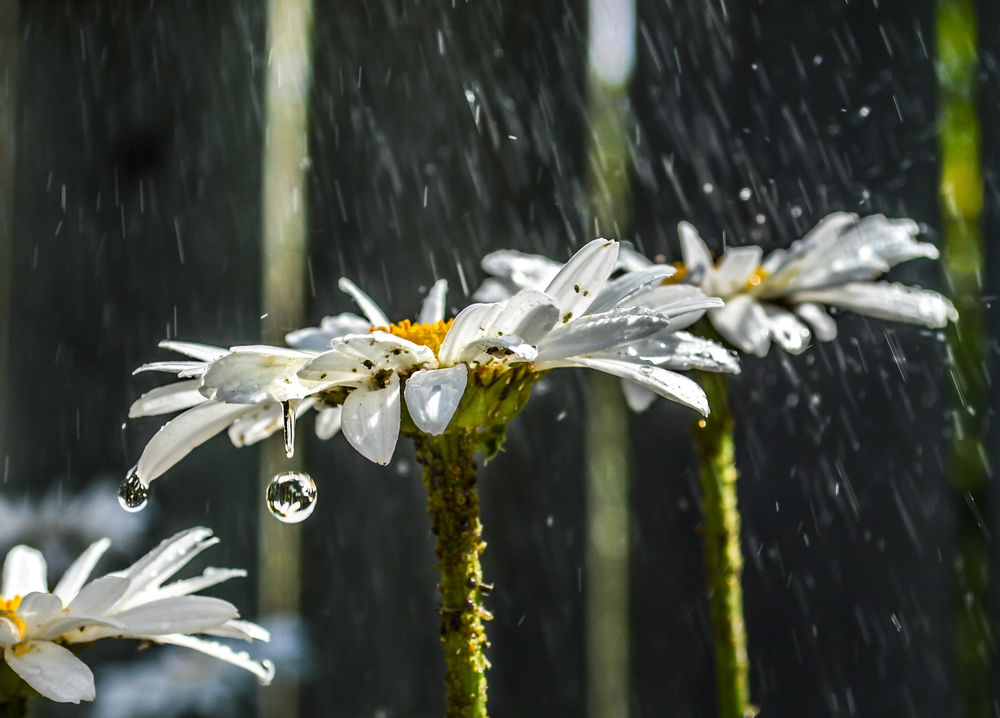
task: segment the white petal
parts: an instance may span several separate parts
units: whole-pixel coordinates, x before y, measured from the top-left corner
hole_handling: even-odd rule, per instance
[[[91,544],[72,564],[71,564],[53,590],[53,593],[60,597],[64,603],[69,604],[77,595],[90,576],[97,563],[109,547],[111,543],[108,538],[103,538]]]
[[[717,297],[709,297],[697,286],[686,284],[674,284],[654,287],[628,301],[627,305],[648,307],[670,319],[670,330],[675,331],[686,328],[701,318],[706,310],[724,306],[723,300]]]
[[[209,365],[203,362],[183,361],[162,361],[143,364],[132,372],[133,375],[150,371],[158,371],[177,374],[178,376],[191,372],[202,373],[207,369]]]
[[[81,643],[89,643],[100,638],[119,635],[124,631],[124,627],[112,619],[95,616],[89,616],[68,613],[60,615],[58,613],[33,633],[33,637],[38,640],[57,640],[64,644]]]
[[[4,658],[10,668],[38,693],[52,701],[78,703],[82,700],[91,701],[96,696],[93,675],[89,668],[66,648],[47,641],[32,641],[26,644],[4,648]]]
[[[808,347],[811,337],[811,333],[807,326],[789,311],[771,304],[764,304],[763,308],[769,324],[771,336],[786,352],[793,354],[800,354]]]
[[[165,414],[189,408],[205,401],[205,397],[198,390],[199,380],[186,380],[155,388],[141,395],[131,406],[129,410],[129,417],[133,418]]]
[[[209,635],[232,638],[248,641],[252,641],[256,640],[265,642],[270,641],[270,632],[263,627],[255,623],[249,621],[237,619],[232,619],[218,627],[204,632]]]
[[[706,271],[712,268],[712,258],[707,246],[694,226],[687,222],[682,222],[677,225],[683,261],[686,269],[692,276],[692,281],[698,283]]]
[[[8,599],[18,595],[24,596],[32,592],[47,592],[47,566],[43,555],[35,549],[24,545],[16,545],[8,552],[2,570],[2,586],[0,586],[0,594]]]
[[[837,328],[836,323],[823,307],[817,304],[809,302],[804,302],[793,305],[794,312],[812,328],[813,333],[819,341],[831,341],[837,337]]]
[[[236,419],[229,427],[228,434],[231,441],[236,447],[252,445],[264,439],[283,428],[284,422],[284,412],[280,404],[271,403],[267,405],[256,408],[251,412]],[[299,402],[295,409],[296,420],[306,413],[315,403],[315,399],[310,397]]]
[[[559,317],[559,310],[554,299],[545,293],[536,290],[529,289],[520,291],[505,302],[492,323],[485,329],[488,336],[516,335],[528,343],[535,344],[555,325]]]
[[[237,347],[230,353],[213,363],[201,379],[200,390],[206,398],[237,404],[258,404],[302,399],[321,387],[317,383],[300,381],[295,373],[316,355],[275,347],[256,347]]]
[[[439,363],[444,366],[456,363],[467,345],[488,335],[488,330],[492,328],[506,306],[504,302],[495,303],[478,303],[469,305],[458,314],[443,341],[438,353]]]
[[[559,326],[548,334],[538,346],[538,361],[551,361],[589,353],[605,351],[632,342],[660,331],[669,324],[669,320],[654,311],[639,307],[624,307],[597,314],[587,315]]]
[[[759,267],[763,253],[761,248],[754,246],[730,248],[725,252],[716,268],[708,274],[712,280],[704,284],[705,293],[726,297],[745,288],[751,276]]]
[[[248,573],[243,569],[208,567],[198,576],[173,582],[164,586],[157,590],[157,597],[162,598],[175,597],[193,594],[212,586],[222,583],[231,579],[245,577]]]
[[[389,376],[387,387],[373,390],[367,389],[356,389],[349,394],[343,405],[342,416],[342,430],[349,443],[366,458],[376,463],[384,465],[390,462],[398,438],[400,423],[399,377],[394,373]]]
[[[197,343],[168,340],[159,342],[158,346],[165,349],[188,356],[203,362],[211,362],[225,355],[228,351],[220,347]]]
[[[631,242],[624,241],[620,243],[618,267],[627,272],[637,272],[649,268],[654,263],[644,255],[636,250]]]
[[[117,613],[114,617],[132,634],[148,636],[176,633],[197,633],[216,626],[238,616],[238,610],[230,603],[221,599],[204,596],[180,596],[160,599]]]
[[[129,586],[129,579],[121,576],[110,575],[101,577],[85,585],[69,603],[68,608],[71,613],[82,615],[103,615],[122,598]]]
[[[341,428],[341,419],[342,407],[338,407],[326,408],[319,411],[315,420],[315,432],[317,437],[322,440],[327,440],[339,432]]]
[[[445,304],[448,286],[447,280],[443,279],[439,279],[434,284],[429,291],[422,305],[418,320],[419,323],[430,324],[443,320],[445,315]]]
[[[564,321],[582,315],[593,302],[614,270],[618,256],[618,245],[616,241],[599,238],[588,243],[569,259],[543,291],[555,299],[559,309],[560,318]]]
[[[299,369],[298,375],[301,379],[326,384],[354,386],[367,382],[370,377],[381,370],[402,371],[436,365],[437,361],[432,350],[428,347],[381,331],[374,331],[363,335],[350,335],[332,340],[330,350],[315,357]]]
[[[949,300],[936,292],[889,282],[855,282],[836,287],[795,293],[789,298],[793,301],[807,301],[837,306],[865,315],[877,318],[916,324],[937,328],[945,326],[950,321],[956,321],[958,317],[957,311]]]
[[[509,298],[521,288],[509,281],[492,278],[487,278],[482,283],[473,293],[471,298],[476,302],[485,303],[493,303]],[[539,286],[544,286],[544,283]]]
[[[600,312],[626,303],[633,304],[629,300],[647,291],[651,288],[658,285],[662,286],[662,280],[675,274],[677,270],[672,265],[654,265],[638,271],[630,272],[618,278],[608,282],[587,310],[592,313]]]
[[[371,298],[349,279],[342,277],[337,284],[340,290],[350,295],[365,316],[371,323],[372,327],[389,327],[390,321],[382,310]]]
[[[724,338],[741,351],[761,356],[766,355],[770,345],[770,330],[768,321],[760,304],[745,295],[739,295],[729,300],[724,307],[712,310],[708,313],[709,319],[715,328]]]
[[[421,431],[436,436],[444,432],[458,407],[464,394],[467,382],[467,368],[463,363],[452,367],[442,369],[419,371],[410,376],[405,385],[404,396],[409,413],[415,424]]]
[[[574,363],[614,375],[633,382],[652,391],[661,396],[693,409],[704,415],[708,415],[709,409],[706,395],[698,384],[685,376],[651,365],[611,359],[580,358],[574,360]]]
[[[655,400],[658,395],[654,392],[630,381],[623,379],[621,382],[624,396],[628,407],[634,412],[641,413],[647,410]]]
[[[136,472],[143,486],[148,487],[149,483],[157,478],[197,447],[220,432],[240,416],[253,410],[253,405],[207,402],[186,411],[165,424],[148,442],[136,466]]]
[[[258,681],[264,685],[269,685],[274,676],[275,670],[274,664],[268,660],[254,660],[245,652],[238,652],[220,643],[181,634],[174,634],[163,636],[156,636],[152,639],[160,643],[170,644],[189,648],[248,671],[257,677]]]
[[[734,352],[714,341],[684,332],[668,333],[662,332],[617,351],[634,360],[639,360],[661,366],[673,370],[685,371],[694,369],[737,374],[741,371],[738,358]]]
[[[123,609],[139,603],[135,596],[140,596],[151,587],[158,587],[168,578],[174,574],[204,550],[218,543],[219,539],[213,536],[211,530],[204,527],[196,527],[179,532],[165,540],[126,569],[109,575],[122,576],[131,579],[125,602],[117,607]]]
[[[559,271],[561,264],[541,255],[524,253],[514,250],[500,250],[487,254],[481,261],[481,267],[488,273],[496,277],[510,280],[516,288],[542,289],[549,284]]]
[[[38,633],[40,626],[59,616],[63,608],[63,603],[59,597],[51,593],[33,592],[24,596],[17,609],[17,615],[25,624],[26,635],[33,635]]]
[[[309,327],[290,332],[285,335],[285,342],[290,346],[303,350],[320,352],[328,350],[331,339],[349,334],[364,333],[370,330],[372,326],[368,320],[351,313],[344,313],[337,315],[324,317],[319,327]]]

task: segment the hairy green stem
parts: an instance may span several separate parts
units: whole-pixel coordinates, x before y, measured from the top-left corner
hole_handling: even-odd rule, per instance
[[[694,436],[699,458],[703,517],[705,566],[709,584],[710,616],[712,626],[716,673],[717,701],[720,718],[749,718],[757,714],[757,708],[750,703],[749,668],[741,580],[743,562],[740,540],[740,517],[737,502],[738,471],[735,464],[733,434],[733,422],[728,403],[727,378],[720,374],[701,373],[698,380],[707,393],[712,413],[708,419],[698,424]]]
[[[441,575],[440,592],[441,639],[447,668],[446,679],[447,718],[486,718],[486,671],[489,665],[483,651],[488,645],[483,622],[492,618],[482,604],[491,587],[484,584],[479,557],[485,548],[480,520],[475,455],[482,440],[472,431],[460,431],[434,437],[423,434],[414,436],[418,461],[424,466],[424,482],[428,495],[428,510],[436,540],[437,567]]]
[[[950,467],[956,530],[955,582],[957,605],[955,644],[961,717],[992,714],[992,689],[996,660],[995,629],[990,608],[990,537],[982,519],[991,515],[988,499],[989,466],[985,446],[988,382],[984,367],[985,332],[981,280],[985,246],[979,222],[983,203],[983,176],[980,159],[980,132],[977,108],[978,30],[973,0],[938,0],[936,17],[937,61],[939,108],[938,128],[941,155],[939,196],[943,228],[943,255],[948,283],[959,312],[959,321],[948,331],[953,409],[953,434]]]

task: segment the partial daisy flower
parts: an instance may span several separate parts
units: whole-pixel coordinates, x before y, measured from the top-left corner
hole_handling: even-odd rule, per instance
[[[24,545],[15,546],[5,557],[0,586],[0,642],[5,662],[27,685],[51,701],[76,703],[95,699],[95,689],[92,671],[69,648],[108,638],[128,638],[187,647],[249,671],[264,685],[271,681],[275,668],[270,661],[257,661],[218,642],[190,635],[199,634],[247,640],[270,640],[267,631],[254,623],[238,620],[238,610],[226,600],[189,594],[245,574],[244,570],[209,568],[196,577],[164,583],[202,551],[218,542],[209,529],[198,527],[176,534],[127,568],[87,582],[95,566],[110,544],[108,538],[93,543],[68,569],[52,591],[48,589],[46,560],[40,552]]]
[[[321,402],[316,396],[331,383],[301,381],[295,373],[309,360],[330,347],[332,339],[390,324],[383,310],[351,281],[342,277],[338,287],[353,298],[366,317],[348,313],[325,317],[319,326],[292,331],[285,339],[292,348],[268,346],[237,346],[228,350],[210,345],[163,340],[158,346],[185,355],[188,360],[152,362],[139,367],[134,373],[158,371],[176,374],[180,381],[147,391],[130,406],[129,418],[184,412],[166,423],[148,443],[130,475],[140,483],[132,488],[139,492],[201,444],[226,429],[234,446],[252,445],[283,429],[287,454],[293,455],[295,421],[313,409],[318,412],[314,428],[319,439],[329,439],[341,430],[341,405]],[[420,309],[419,322],[442,321],[447,282],[439,279],[430,290]]]
[[[876,279],[895,265],[919,257],[935,259],[940,255],[934,245],[915,241],[920,229],[912,219],[889,219],[881,215],[859,216],[839,211],[824,218],[803,238],[793,243],[787,250],[777,250],[764,257],[762,249],[755,246],[729,247],[715,263],[696,229],[686,222],[679,225],[684,275],[680,279],[726,300],[725,306],[709,310],[708,316],[716,331],[739,350],[760,356],[766,355],[773,341],[792,355],[804,351],[813,336],[825,342],[835,338],[838,327],[826,308],[833,306],[877,318],[940,328],[957,319],[957,312],[949,300],[936,292]]]

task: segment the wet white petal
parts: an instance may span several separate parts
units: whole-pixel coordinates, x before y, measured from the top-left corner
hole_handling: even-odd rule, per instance
[[[446,366],[458,362],[462,353],[468,344],[485,337],[505,308],[505,302],[479,303],[469,305],[458,314],[443,341],[438,353],[440,364]]]
[[[237,619],[232,619],[218,627],[203,632],[209,635],[224,637],[235,638],[242,640],[249,641],[257,640],[266,642],[270,640],[270,632],[262,626],[248,621]]]
[[[574,363],[614,375],[633,382],[661,396],[693,409],[704,415],[708,415],[709,409],[706,395],[698,384],[685,376],[651,365],[611,359],[577,358]]]
[[[492,323],[486,329],[488,336],[497,336],[516,335],[527,343],[535,344],[558,322],[559,310],[554,299],[545,293],[535,290],[527,289],[518,292],[505,302]]]
[[[91,544],[71,565],[70,565],[54,588],[53,593],[61,598],[64,603],[72,601],[89,578],[97,563],[109,547],[111,542],[108,538],[103,538]]]
[[[199,392],[199,380],[188,380],[157,387],[141,395],[131,406],[129,410],[129,417],[133,418],[165,414],[189,408],[205,401],[205,397]]]
[[[99,578],[86,584],[70,602],[68,608],[73,614],[88,615],[103,615],[122,598],[129,586],[129,580],[121,576],[108,575]]]
[[[326,384],[353,386],[366,382],[374,373],[384,369],[397,371],[436,365],[437,360],[430,348],[381,331],[375,331],[368,334],[343,336],[332,341],[330,350],[313,358],[299,369],[298,375],[301,379]]]
[[[342,407],[338,407],[326,408],[319,411],[315,420],[315,432],[317,437],[322,440],[327,440],[339,432],[341,428],[341,419]]]
[[[6,598],[11,598],[18,595],[24,596],[32,592],[43,592],[47,590],[47,565],[43,555],[35,549],[24,545],[16,545],[7,553],[2,570],[2,584],[0,584],[0,594]]]
[[[669,320],[657,313],[641,307],[624,307],[599,314],[587,315],[558,327],[548,334],[538,345],[538,361],[551,361],[589,353],[604,351],[632,342],[660,331],[669,324]]]
[[[684,265],[692,277],[692,281],[698,282],[704,273],[712,268],[712,258],[708,248],[693,225],[687,222],[680,222],[678,226],[678,235],[680,240],[682,256]]]
[[[745,287],[751,276],[760,265],[762,254],[761,248],[754,246],[729,248],[723,255],[718,266],[709,275],[712,281],[706,281],[704,287],[706,294],[727,297]]]
[[[811,336],[810,329],[792,313],[775,305],[765,304],[763,308],[769,325],[772,339],[790,354],[800,354],[808,347]]]
[[[188,356],[203,362],[211,362],[223,356],[227,353],[226,349],[220,347],[204,344],[169,340],[165,340],[158,343],[158,347]]]
[[[203,373],[207,369],[209,365],[203,362],[181,361],[162,361],[158,362],[146,363],[132,371],[133,375],[150,371],[157,371],[177,374],[178,376],[193,372],[197,374]]]
[[[444,432],[452,418],[464,394],[467,382],[467,368],[463,363],[455,366],[443,369],[419,371],[410,376],[405,385],[404,396],[407,408],[414,423],[421,431],[433,435],[439,435]]]
[[[793,301],[806,301],[836,306],[876,318],[917,324],[935,328],[945,326],[948,322],[957,320],[958,314],[950,301],[934,291],[887,282],[858,282],[830,288],[797,293],[789,298]]]
[[[199,389],[206,398],[238,404],[256,404],[272,402],[281,402],[304,398],[319,388],[318,384],[311,382],[302,382],[296,375],[297,371],[313,358],[314,354],[274,347],[258,346],[234,348],[229,354],[214,362],[202,378]]]
[[[371,298],[349,279],[343,277],[338,281],[338,286],[340,290],[350,295],[365,316],[370,322],[372,326],[381,327],[389,327],[390,321],[382,310]]]
[[[675,274],[677,270],[671,265],[655,265],[638,271],[629,272],[616,279],[608,282],[588,309],[589,312],[596,313],[624,304],[630,300],[657,285],[662,286],[662,280]]]
[[[201,575],[186,579],[171,582],[157,590],[157,597],[164,598],[182,596],[196,593],[204,589],[229,580],[233,578],[245,577],[248,573],[242,569],[209,567],[205,569]]]
[[[276,403],[271,403],[260,407],[236,419],[230,426],[228,430],[229,437],[234,446],[247,446],[252,445],[283,429],[284,421],[284,412],[282,406]],[[296,420],[304,415],[315,403],[315,399],[307,398],[298,403],[295,409]]]
[[[628,406],[633,412],[641,413],[647,410],[656,399],[658,395],[654,392],[630,381],[623,379],[621,383],[625,399]]]
[[[253,404],[228,404],[216,402],[207,402],[186,411],[165,424],[152,438],[144,449],[136,466],[136,471],[143,486],[147,486],[198,446],[219,433],[240,416],[253,410]]]
[[[17,615],[25,624],[26,635],[31,635],[38,632],[39,626],[55,618],[61,613],[63,606],[62,600],[57,596],[51,593],[33,592],[24,596],[17,609]]]
[[[742,351],[760,356],[766,355],[770,346],[770,331],[768,322],[761,305],[747,296],[740,295],[730,299],[724,307],[712,310],[708,314],[710,321],[718,332],[729,342]]]
[[[123,571],[112,574],[125,576],[131,579],[129,590],[130,595],[143,591],[149,585],[159,585],[179,570],[201,552],[219,542],[218,538],[213,536],[211,529],[203,527],[194,527],[182,531],[162,541],[153,549]]]
[[[817,304],[809,302],[794,304],[793,309],[796,315],[807,323],[812,329],[813,333],[819,341],[831,341],[837,337],[837,328],[836,323],[823,307]]]
[[[524,253],[514,250],[500,250],[487,254],[481,261],[481,266],[490,275],[511,280],[515,287],[524,288],[542,289],[549,284],[559,271],[561,264],[541,255]]]
[[[354,448],[366,458],[378,464],[389,464],[398,438],[400,423],[399,377],[394,373],[389,376],[386,387],[372,390],[366,389],[357,389],[351,392],[344,403],[342,413],[342,430],[345,437]]]
[[[181,634],[164,635],[152,637],[159,643],[170,644],[184,647],[194,650],[248,671],[254,675],[262,685],[268,685],[273,679],[275,672],[275,665],[270,660],[254,660],[244,651],[235,651],[229,647],[217,642]]]
[[[439,279],[432,286],[423,302],[418,318],[418,323],[432,324],[444,319],[445,313],[445,304],[448,286],[447,280],[443,279]]]
[[[308,327],[290,332],[284,337],[287,345],[303,350],[321,352],[329,349],[330,341],[334,338],[350,334],[367,332],[372,326],[368,320],[351,313],[345,313],[337,315],[324,317],[319,327]]]
[[[491,303],[501,301],[511,296],[521,288],[508,280],[501,280],[494,278],[487,278],[472,295],[472,299],[476,302],[485,303]],[[544,286],[543,282],[540,286]]]
[[[160,634],[183,633],[197,633],[238,616],[238,612],[232,604],[221,599],[204,596],[182,596],[165,598],[153,601],[119,612],[115,616],[116,620],[123,624],[130,633],[149,636]]]
[[[737,374],[741,372],[737,354],[714,341],[684,332],[671,332],[669,328],[665,331],[634,343],[617,351],[627,357],[651,363],[673,370],[685,371],[694,369]]]
[[[618,256],[618,245],[616,241],[599,238],[588,243],[569,259],[543,291],[555,300],[559,310],[560,319],[564,321],[582,315],[594,301],[615,268]]]
[[[7,646],[4,651],[4,659],[12,670],[41,695],[55,702],[64,702],[78,703],[82,700],[89,701],[95,698],[95,689],[93,675],[88,667],[67,649],[48,641],[32,641],[16,647]]]

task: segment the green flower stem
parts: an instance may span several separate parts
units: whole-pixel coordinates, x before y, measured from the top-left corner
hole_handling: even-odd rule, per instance
[[[424,481],[428,496],[428,510],[436,543],[437,567],[441,575],[440,590],[441,639],[447,668],[446,679],[447,718],[486,718],[486,671],[489,665],[483,651],[488,645],[483,623],[492,617],[482,605],[490,587],[484,584],[479,557],[485,548],[480,520],[475,454],[481,447],[481,438],[471,431],[457,431],[434,437],[424,434],[414,436],[418,461],[424,466]]]
[[[971,0],[938,0],[936,13],[937,63],[939,110],[938,125],[941,156],[939,195],[943,228],[943,257],[950,290],[959,311],[959,321],[948,330],[953,410],[953,433],[950,465],[956,532],[955,586],[957,607],[955,644],[961,716],[983,716],[992,712],[992,687],[996,661],[995,628],[990,609],[990,538],[983,526],[983,516],[989,516],[987,453],[984,446],[989,390],[984,364],[986,335],[982,300],[981,274],[984,261],[984,243],[980,223],[984,189],[980,155],[980,129],[977,109],[978,33],[975,5]]]
[[[0,659],[0,718],[22,718],[28,715],[28,700],[29,696],[37,695],[4,661]]]
[[[728,404],[727,377],[718,374],[700,373],[699,382],[707,393],[712,414],[703,424],[699,423],[694,436],[699,458],[703,516],[705,563],[709,585],[710,611],[715,657],[717,696],[719,718],[749,718],[757,714],[757,708],[750,703],[749,666],[741,581],[743,563],[740,539],[740,518],[737,502],[737,488],[738,472],[735,464],[733,434],[733,421]]]

